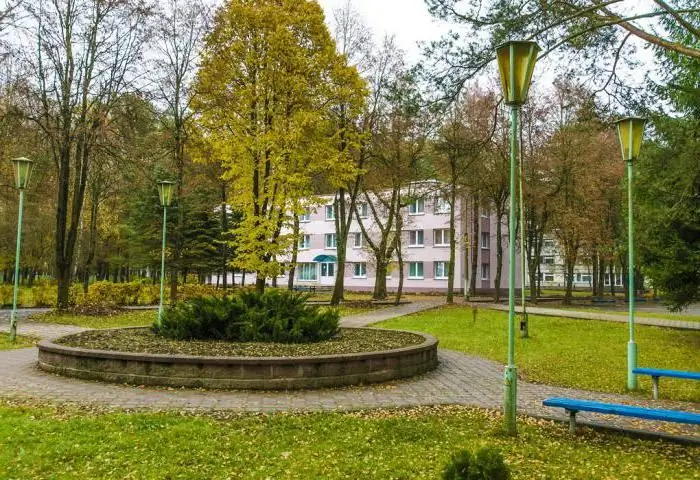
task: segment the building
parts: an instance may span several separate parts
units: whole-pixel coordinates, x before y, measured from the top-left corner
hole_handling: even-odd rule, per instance
[[[416,199],[401,211],[403,226],[402,238],[404,267],[404,292],[443,292],[447,291],[450,250],[450,204],[437,193],[440,183],[432,181],[413,186],[411,197]],[[300,234],[294,284],[304,286],[333,286],[337,274],[337,243],[333,202],[334,196],[321,196],[319,205],[306,211],[300,218]],[[369,249],[358,220],[353,219],[347,245],[344,283],[346,290],[373,291],[376,271],[373,252]],[[496,217],[486,212],[480,215],[476,287],[481,292],[493,291],[496,274]],[[463,198],[455,204],[456,228],[455,292],[463,292],[470,278],[467,240],[473,237],[471,230],[473,223]],[[379,232],[370,205],[360,200],[356,208],[369,238],[378,238]],[[505,291],[508,285],[507,250],[507,224],[503,225],[504,254],[500,288]],[[390,292],[398,289],[399,279],[398,264],[393,261],[387,274],[387,288]],[[286,274],[277,278],[278,285],[286,285],[288,280]],[[520,286],[520,264],[516,268],[516,288]],[[255,283],[255,275],[247,274],[246,284]],[[379,210],[380,201],[373,201],[374,207]],[[240,286],[241,276],[236,274],[235,280]],[[217,279],[214,275],[209,281],[216,283]]]

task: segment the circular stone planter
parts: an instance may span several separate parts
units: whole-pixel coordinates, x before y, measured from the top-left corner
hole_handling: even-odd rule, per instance
[[[44,340],[39,343],[39,367],[45,371],[78,378],[128,384],[199,388],[228,389],[297,389],[345,386],[387,381],[417,375],[434,369],[438,363],[437,349],[438,341],[432,336],[411,332],[424,338],[424,343],[392,350],[315,356],[277,357],[222,357],[136,353],[90,349],[71,347]]]

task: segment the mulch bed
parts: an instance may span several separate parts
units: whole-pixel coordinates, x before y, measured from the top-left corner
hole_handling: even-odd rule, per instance
[[[168,339],[155,334],[150,328],[130,328],[126,329],[93,330],[67,336],[59,339],[54,342],[67,346],[91,349],[139,353],[192,355],[197,356],[230,357],[236,356],[257,357],[307,356],[358,353],[395,349],[422,344],[425,340],[422,336],[406,332],[372,329],[342,328],[338,337],[330,340],[314,343],[294,344],[251,342],[245,343],[239,342],[189,340],[185,341]]]

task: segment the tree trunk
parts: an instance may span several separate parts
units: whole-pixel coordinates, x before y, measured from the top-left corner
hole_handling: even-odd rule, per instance
[[[594,251],[591,257],[592,271],[591,270],[592,286],[592,294],[594,297],[599,296],[598,272],[598,258],[597,252]]]
[[[565,282],[566,288],[564,300],[563,301],[564,305],[571,305],[573,296],[573,285],[574,263],[566,259],[565,264],[566,275]]]
[[[376,263],[375,284],[373,294],[373,300],[385,300],[387,297],[387,289],[386,278],[388,263],[383,257],[377,259]]]
[[[448,267],[448,286],[446,302],[451,305],[454,301],[453,297],[454,293],[454,276],[456,256],[455,214],[456,194],[456,187],[453,182],[450,187],[450,207],[451,205],[450,214],[450,255]],[[456,177],[456,172],[452,174]]]
[[[502,218],[503,220],[502,212],[498,211],[497,214],[497,227],[496,234],[497,254],[497,258],[496,273],[494,281],[495,294],[494,298],[495,302],[500,302],[500,290],[502,270],[503,256],[502,233]]]
[[[615,277],[614,262],[611,262],[609,266],[610,289],[611,296],[615,297],[615,282],[616,278]]]
[[[222,285],[224,290],[227,290],[228,284],[227,274],[228,272],[228,255],[229,247],[226,240],[228,233],[228,228],[227,195],[226,182],[221,182],[221,221],[222,237],[223,235],[221,246],[221,257]],[[217,289],[218,287],[218,280],[217,282]]]
[[[265,289],[265,278],[256,277],[256,281],[255,288],[256,286],[256,291],[261,294],[264,293]]]
[[[473,198],[472,237],[470,240],[471,244],[471,271],[469,291],[471,297],[472,296],[476,295],[476,283],[479,270],[478,259],[479,246],[480,228],[480,215],[479,202],[478,198]]]
[[[298,214],[294,214],[293,227],[293,234],[294,240],[292,246],[292,253],[291,264],[288,270],[288,290],[292,291],[294,288],[294,280],[298,256],[299,238],[300,227]]]

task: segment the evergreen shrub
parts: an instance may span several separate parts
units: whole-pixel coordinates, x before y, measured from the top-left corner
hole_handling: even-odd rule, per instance
[[[167,338],[182,340],[194,339],[201,340],[218,340],[248,342],[309,343],[331,339],[339,332],[339,312],[334,309],[321,309],[317,306],[307,304],[308,295],[287,291],[269,290],[262,294],[254,291],[241,290],[236,296],[219,298],[213,297],[198,297],[179,303],[174,307],[164,312],[160,328],[154,327],[157,332]]]

